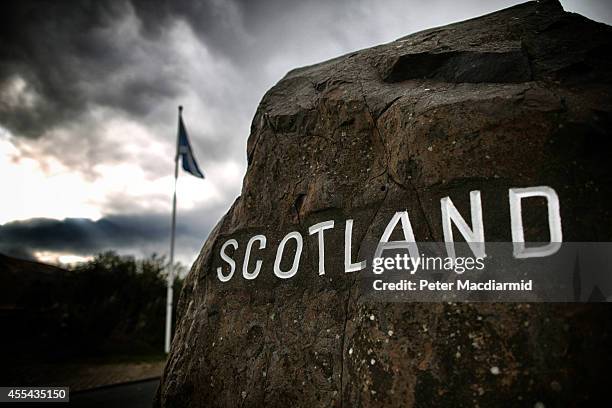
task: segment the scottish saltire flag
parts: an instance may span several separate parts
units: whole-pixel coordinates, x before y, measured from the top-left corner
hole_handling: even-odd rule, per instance
[[[187,133],[181,115],[179,115],[178,143],[177,148],[177,159],[180,157],[182,164],[182,168],[189,173],[195,176],[203,179],[205,177],[203,173],[200,169],[197,163],[191,146],[189,142]]]

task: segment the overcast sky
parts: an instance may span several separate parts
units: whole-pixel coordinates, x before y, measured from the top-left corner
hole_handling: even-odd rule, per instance
[[[252,116],[262,95],[290,69],[318,62],[355,50],[390,41],[413,32],[470,18],[522,2],[509,0],[345,1],[186,1],[19,1],[0,4],[0,177],[2,196],[0,207],[0,252],[47,261],[74,261],[108,249],[138,256],[168,252],[173,168],[178,104],[184,105],[184,118],[197,159],[208,178],[204,181],[182,172],[179,183],[177,259],[190,265],[214,225],[239,194],[246,165],[245,148]],[[607,0],[579,1],[561,1],[566,9],[611,24],[612,8]]]

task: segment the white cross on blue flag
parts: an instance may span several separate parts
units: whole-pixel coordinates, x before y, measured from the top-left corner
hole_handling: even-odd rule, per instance
[[[194,176],[204,179],[205,177],[203,173],[200,169],[197,163],[191,146],[189,142],[186,129],[182,120],[182,116],[179,114],[179,120],[177,154],[177,160],[180,155],[183,169]]]

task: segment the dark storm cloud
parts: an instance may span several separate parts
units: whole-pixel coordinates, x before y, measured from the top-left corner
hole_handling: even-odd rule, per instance
[[[99,163],[123,163],[128,159],[121,144],[111,145],[103,132],[106,121],[118,117],[141,124],[154,137],[172,147],[172,136],[176,131],[176,105],[187,100],[186,117],[196,150],[205,162],[212,165],[228,160],[243,161],[249,119],[261,94],[250,91],[247,84],[260,83],[259,78],[235,73],[244,68],[237,62],[239,57],[248,59],[250,36],[243,31],[244,6],[233,2],[152,1],[122,0],[103,2],[79,1],[25,1],[5,2],[0,5],[0,125],[10,130],[18,145],[21,138],[32,147],[32,140],[48,139],[35,145],[35,149],[22,149],[35,159],[54,158],[75,170],[90,174],[90,167]],[[181,53],[195,39],[203,44],[213,60],[187,59]],[[165,174],[167,169],[146,165],[160,159],[140,156],[135,159],[155,178]],[[169,33],[180,22],[185,23],[195,32],[195,37],[173,38]],[[101,119],[99,108],[106,109]],[[201,117],[204,111],[210,117]]]
[[[33,106],[14,104],[6,94],[0,101],[0,123],[17,135],[36,138],[53,128],[66,122],[76,120],[95,105],[108,106],[138,117],[144,117],[163,101],[173,98],[181,93],[183,85],[179,67],[173,67],[172,49],[162,50],[158,60],[165,66],[139,66],[139,52],[148,52],[146,40],[158,40],[177,19],[187,22],[212,51],[236,60],[249,57],[248,50],[252,50],[247,33],[243,31],[245,6],[236,2],[207,2],[150,0],[118,1],[26,1],[4,2],[0,7],[0,85],[6,87],[20,77],[26,82],[28,91],[38,99]],[[127,35],[118,35],[116,29],[123,19],[133,14],[138,18],[132,24],[142,37],[131,38]],[[131,68],[139,69],[117,82],[116,74]]]
[[[124,84],[114,84],[114,92],[93,94],[91,84],[106,81],[116,72],[130,65],[135,58],[113,42],[117,39],[111,35],[113,27],[128,11],[129,4],[115,1],[108,2],[50,1],[3,2],[0,17],[0,83],[6,84],[21,77],[38,100],[33,106],[14,106],[6,96],[0,104],[0,122],[19,136],[37,137],[62,122],[75,120],[93,104],[107,104],[135,114],[146,113],[154,97],[163,97],[175,95],[179,91],[168,82],[154,75],[137,76]]]
[[[170,224],[168,214],[152,214],[125,214],[108,216],[97,220],[69,218],[64,220],[57,220],[41,218],[10,222],[0,226],[0,253],[26,258],[34,258],[35,252],[46,252],[75,254],[84,256],[91,255],[107,250],[115,250],[121,253],[129,253],[144,256],[154,253],[167,253],[169,244]],[[177,258],[185,262],[191,261],[193,254],[197,253],[213,226],[212,223],[221,216],[222,209],[214,207],[210,218],[201,216],[200,211],[181,212],[177,225]]]

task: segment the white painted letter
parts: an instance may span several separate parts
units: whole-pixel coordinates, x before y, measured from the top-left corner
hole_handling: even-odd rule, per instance
[[[319,263],[319,275],[325,275],[324,260],[324,230],[334,228],[334,222],[332,219],[331,221],[327,221],[319,223],[314,225],[309,228],[309,234],[312,235],[318,232]]]
[[[450,197],[445,197],[440,200],[441,204],[442,221],[445,244],[448,256],[454,261],[456,257],[453,236],[452,223],[454,223],[459,231],[466,241],[471,249],[475,257],[486,258],[485,248],[484,231],[480,191],[476,190],[470,192],[470,201],[472,230],[467,224],[454,205]]]
[[[217,270],[218,279],[222,282],[226,282],[230,280],[234,273],[236,265],[235,261],[225,253],[226,246],[232,246],[235,251],[238,247],[238,242],[234,239],[230,239],[223,244],[220,250],[220,257],[230,265],[230,271],[228,275],[224,277],[222,267],[218,267]]]
[[[257,260],[254,272],[250,273],[248,271],[248,267],[252,246],[256,240],[260,242],[259,247],[260,250],[266,248],[266,237],[263,235],[256,235],[249,240],[247,244],[246,251],[244,259],[243,268],[243,274],[244,278],[248,280],[252,280],[256,278],[260,272],[261,268],[262,262],[261,260]]]
[[[537,186],[539,187],[521,188],[513,188],[509,189],[509,197],[511,221],[511,227],[514,250],[514,257],[519,258],[544,257],[554,254],[560,249],[562,240],[562,233],[560,212],[559,199],[554,189],[547,186]],[[547,201],[550,238],[550,243],[543,246],[525,249],[521,199],[528,197],[545,197]]]
[[[345,233],[345,273],[355,272],[364,269],[366,266],[366,262],[365,260],[358,263],[352,263],[351,260],[352,238],[352,234],[353,220],[351,219],[346,220]]]
[[[393,249],[408,248],[411,258],[415,263],[420,257],[418,248],[416,244],[414,235],[407,211],[403,211],[401,212],[396,212],[388,224],[380,240],[375,253],[374,258],[379,258],[384,250]],[[388,242],[396,226],[401,220],[403,234],[405,239],[404,241],[396,241]]]
[[[276,276],[283,279],[287,279],[293,277],[296,273],[298,269],[303,246],[303,241],[302,237],[300,233],[295,231],[286,235],[281,241],[277,250],[276,257],[274,265],[274,272]],[[294,259],[292,267],[289,271],[283,271],[280,269],[280,265],[285,246],[289,239],[295,239],[297,244],[296,252],[294,256]]]

